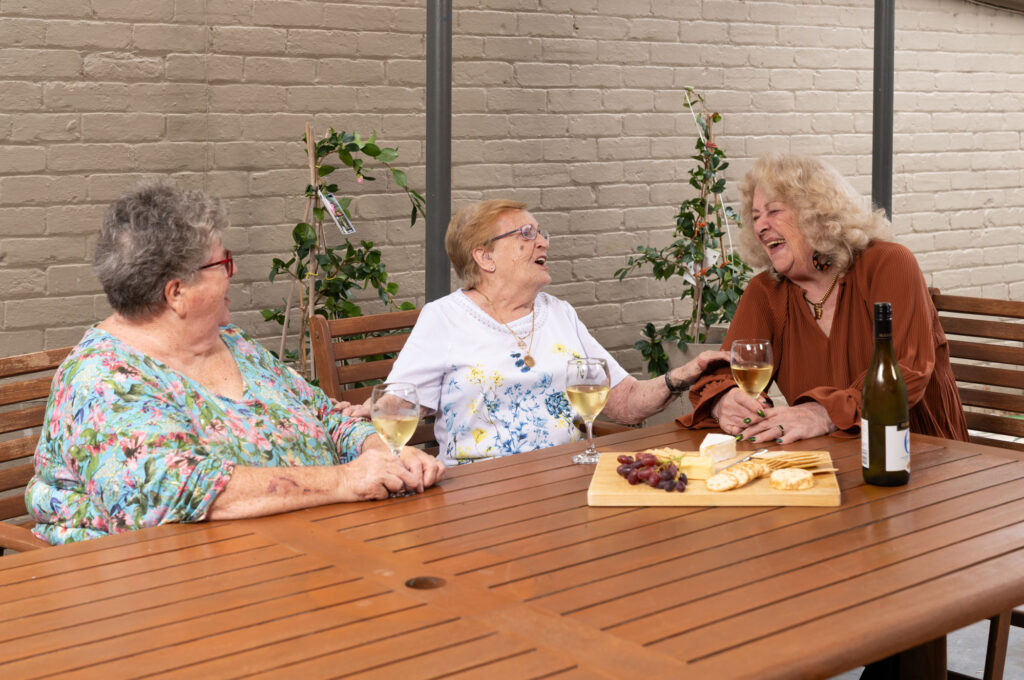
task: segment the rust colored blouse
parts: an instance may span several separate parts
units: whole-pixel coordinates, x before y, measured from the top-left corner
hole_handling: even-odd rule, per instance
[[[817,325],[799,287],[786,279],[777,282],[766,272],[756,275],[747,286],[727,333],[723,349],[728,349],[736,338],[769,338],[772,344],[774,360],[773,379],[790,405],[814,401],[824,405],[840,436],[859,435],[862,385],[873,351],[873,303],[885,301],[892,302],[894,347],[907,388],[912,432],[968,441],[967,427],[949,359],[948,345],[919,266],[910,250],[896,243],[876,241],[854,258],[851,268],[838,280],[835,293],[837,305],[829,337]],[[686,427],[716,427],[710,411],[717,397],[735,384],[727,367],[699,380],[690,393],[695,412],[679,420]]]

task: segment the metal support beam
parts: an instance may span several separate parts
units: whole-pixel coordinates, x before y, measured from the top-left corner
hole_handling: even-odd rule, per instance
[[[444,237],[451,211],[451,122],[452,48],[452,0],[427,0],[427,70],[426,135],[427,213],[425,243],[425,295],[428,302],[442,297],[450,292],[450,263],[444,250]]]
[[[894,53],[894,0],[875,0],[874,37],[872,158],[872,203],[877,208],[883,208],[890,220],[892,216],[893,129]]]

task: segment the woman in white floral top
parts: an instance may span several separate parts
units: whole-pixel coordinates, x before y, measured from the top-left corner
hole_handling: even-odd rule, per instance
[[[416,383],[424,410],[436,413],[435,432],[443,462],[452,465],[508,455],[580,439],[565,393],[566,362],[571,357],[597,357],[608,361],[612,388],[603,413],[616,421],[633,424],[664,409],[713,363],[728,360],[727,352],[708,352],[656,379],[641,381],[629,376],[589,333],[570,304],[540,291],[552,280],[547,267],[549,240],[523,203],[505,200],[488,200],[461,208],[449,224],[444,245],[464,288],[425,306],[388,379]],[[353,414],[366,412],[366,404],[346,410]]]
[[[34,532],[51,543],[69,542],[167,523],[251,517],[329,503],[388,497],[391,492],[420,491],[440,480],[445,466],[418,450],[407,446],[397,458],[365,422],[340,415],[325,396],[229,322],[228,283],[235,270],[231,255],[220,242],[227,218],[221,203],[199,192],[184,192],[163,181],[142,184],[110,207],[99,236],[93,267],[115,312],[90,330],[56,373],[35,460],[35,473],[26,490],[26,505],[37,522]]]

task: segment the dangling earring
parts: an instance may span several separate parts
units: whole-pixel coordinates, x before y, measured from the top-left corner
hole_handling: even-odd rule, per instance
[[[812,264],[816,270],[824,272],[828,270],[832,265],[832,261],[830,257],[824,256],[816,251],[812,257]]]

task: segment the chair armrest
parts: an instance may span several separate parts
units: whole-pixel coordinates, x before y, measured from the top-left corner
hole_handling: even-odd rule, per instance
[[[26,552],[32,550],[48,547],[50,544],[38,538],[27,528],[18,526],[8,523],[0,522],[0,548],[14,550],[20,552]]]

